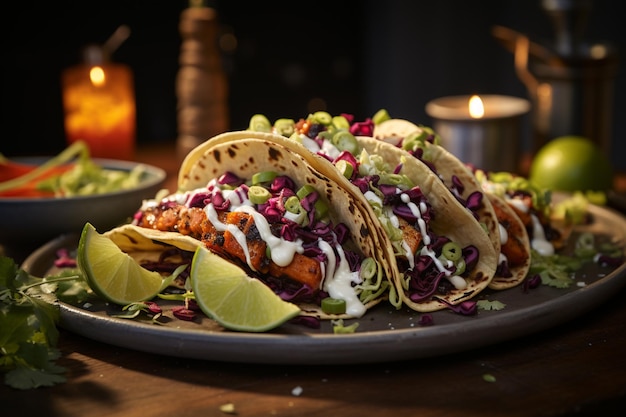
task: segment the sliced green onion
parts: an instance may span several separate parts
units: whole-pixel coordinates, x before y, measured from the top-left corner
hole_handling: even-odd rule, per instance
[[[314,121],[318,123],[326,126],[331,124],[332,120],[332,116],[327,112],[323,111],[318,111],[313,114],[313,117]]]
[[[332,138],[332,142],[339,150],[343,151],[347,151],[354,155],[357,155],[359,148],[358,142],[354,136],[349,131],[345,130],[340,130],[335,133]]]
[[[345,160],[340,160],[334,165],[345,178],[350,179],[352,176],[354,169],[353,165],[347,161]]]
[[[595,246],[595,240],[594,235],[590,232],[584,232],[579,235],[576,241],[575,248],[574,252],[577,257],[582,258],[591,258],[598,252]]]
[[[359,325],[359,322],[355,322],[349,325],[348,326],[344,325],[343,320],[339,319],[341,320],[335,320],[331,321],[333,328],[333,333],[336,334],[346,334],[355,333]]]
[[[318,197],[314,205],[315,209],[315,218],[319,220],[325,218],[329,210],[328,206],[325,201]],[[313,192],[318,192],[312,185],[306,184],[296,191],[297,197],[301,200]]]
[[[315,218],[319,220],[324,218],[327,216],[329,209],[328,205],[321,199],[318,199],[315,203],[314,208],[315,206]]]
[[[304,184],[301,188],[297,190],[296,194],[297,196],[300,200],[304,198],[313,192],[316,192],[316,189],[312,186],[308,184]]]
[[[248,192],[248,197],[251,203],[256,204],[263,204],[267,202],[271,196],[271,194],[268,190],[261,186],[254,185],[249,187]]]
[[[298,143],[302,143],[302,138],[300,134],[296,131],[291,135],[290,134],[289,139]]]
[[[277,120],[274,124],[274,128],[277,133],[281,135],[286,137],[290,137],[295,131],[295,120],[291,119],[282,118]]]
[[[402,148],[405,150],[411,150],[413,151],[422,146],[428,137],[430,135],[425,131],[421,129],[411,133],[405,137],[402,143]]]
[[[297,196],[290,196],[285,202],[285,209],[290,212],[295,214],[299,214],[302,209],[299,199]]]
[[[334,116],[332,119],[332,125],[338,130],[344,129],[345,130],[349,130],[350,126],[350,124],[346,117],[342,116]]]
[[[249,130],[259,132],[271,132],[272,126],[269,120],[265,115],[260,114],[256,114],[251,117],[249,124]]]
[[[462,254],[462,249],[458,243],[452,242],[448,242],[443,245],[442,251],[442,255],[447,259],[453,262],[457,261],[461,258]]]
[[[322,311],[328,314],[344,314],[346,311],[346,304],[345,300],[341,299],[337,299],[329,297],[325,297],[327,298],[322,299],[321,304]]]
[[[256,173],[252,176],[252,185],[256,185],[266,183],[274,180],[278,175],[276,172],[272,171],[264,171]]]
[[[372,118],[373,123],[376,125],[380,124],[385,121],[390,119],[391,118],[387,110],[385,109],[381,109],[376,112]]]
[[[422,125],[419,126],[419,127],[429,134],[433,136],[433,140],[432,141],[435,145],[439,145],[441,142],[441,137],[430,127]]]
[[[459,260],[455,262],[456,272],[455,270],[455,275],[461,275],[465,272],[466,268],[466,263],[464,259],[462,258],[459,259]]]
[[[327,130],[319,132],[318,135],[319,138],[326,141],[332,142],[332,138],[337,129],[336,129],[329,127]]]
[[[407,178],[405,175],[401,174],[385,173],[381,173],[379,183],[389,185],[398,185],[407,184],[408,186],[406,179]]]

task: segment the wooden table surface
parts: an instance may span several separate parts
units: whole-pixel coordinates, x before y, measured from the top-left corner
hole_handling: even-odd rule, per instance
[[[67,368],[67,382],[53,387],[22,391],[0,385],[0,399],[4,415],[66,417],[226,416],[229,406],[239,416],[438,416],[594,416],[621,415],[626,407],[626,293],[625,287],[604,304],[574,320],[545,331],[507,342],[466,352],[432,358],[364,365],[305,366],[237,364],[177,358],[144,353],[96,342],[61,329],[59,347],[63,355],[56,363]],[[136,159],[162,166],[170,175],[169,184],[174,184],[178,163],[167,146],[142,150]],[[484,381],[483,374],[493,374],[495,382]]]

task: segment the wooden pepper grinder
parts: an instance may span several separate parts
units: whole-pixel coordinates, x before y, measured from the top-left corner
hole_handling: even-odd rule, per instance
[[[178,138],[177,137],[177,153],[180,159],[184,158],[191,149],[215,135],[227,131],[229,124],[229,117],[227,104],[228,96],[228,86],[218,46],[218,21],[215,9],[208,6],[206,0],[189,0],[189,7],[183,10],[180,17],[179,29],[182,40],[179,61],[179,70],[176,81]]]

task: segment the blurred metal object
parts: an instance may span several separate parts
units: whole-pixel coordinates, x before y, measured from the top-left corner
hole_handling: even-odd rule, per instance
[[[528,36],[503,27],[495,27],[492,33],[505,47],[513,52],[515,57],[515,68],[518,76],[527,89],[533,105],[532,117],[533,125],[533,143],[530,150],[533,154],[544,144],[555,137],[567,135],[580,135],[590,138],[609,155],[612,138],[613,98],[614,84],[618,63],[618,55],[614,46],[603,42],[589,42],[584,39],[584,32],[592,2],[588,0],[541,0],[542,9],[552,18],[556,38],[547,45],[542,45],[530,40]]]

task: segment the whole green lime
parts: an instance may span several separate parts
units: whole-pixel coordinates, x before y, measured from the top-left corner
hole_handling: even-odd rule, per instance
[[[530,167],[529,178],[531,182],[540,187],[561,191],[605,191],[612,188],[613,180],[613,170],[609,159],[594,142],[585,137],[569,135],[555,138],[542,146],[533,159]]]

